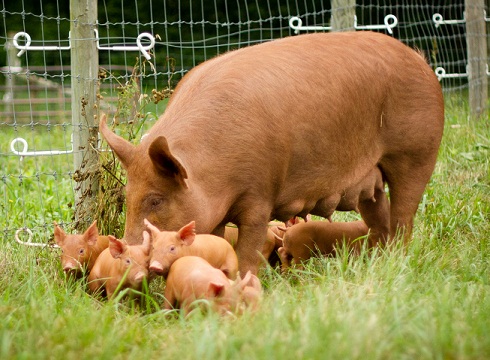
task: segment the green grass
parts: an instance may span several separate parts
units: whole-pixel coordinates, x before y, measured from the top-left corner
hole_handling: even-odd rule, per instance
[[[21,165],[18,158],[4,156],[7,151],[4,143],[11,138],[12,133],[1,131],[2,145],[0,230],[4,232],[0,249],[0,359],[126,359],[130,358],[205,359],[481,359],[490,358],[490,180],[489,168],[490,128],[488,121],[470,122],[465,107],[449,102],[447,107],[446,126],[438,163],[417,214],[412,240],[406,249],[398,247],[350,258],[343,253],[338,258],[312,259],[303,270],[281,275],[277,269],[267,268],[259,274],[264,286],[264,297],[257,312],[235,317],[221,318],[214,314],[196,314],[186,319],[159,309],[162,299],[163,282],[152,283],[141,306],[129,301],[99,301],[86,294],[83,281],[67,281],[60,268],[57,250],[24,247],[13,242],[13,230],[21,226],[36,224],[40,240],[47,241],[52,232],[50,220],[62,218],[69,223],[72,210],[67,205],[72,199],[71,181],[65,176],[55,179],[53,169],[65,175],[69,169],[60,159],[25,159]],[[335,214],[335,219],[352,219],[354,214]],[[57,134],[50,143],[65,141]],[[20,185],[19,174],[26,176]]]

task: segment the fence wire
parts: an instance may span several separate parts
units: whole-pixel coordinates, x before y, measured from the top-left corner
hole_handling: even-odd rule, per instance
[[[71,86],[70,51],[64,50],[69,45],[70,15],[68,1],[8,2],[3,1],[0,17],[0,41],[5,44],[0,55],[0,185],[1,189],[0,210],[0,229],[5,239],[12,239],[18,229],[32,229],[35,238],[45,241],[52,237],[53,220],[68,228],[72,225],[74,189],[73,153],[81,150],[71,148],[71,136],[74,126],[84,127],[84,124],[71,124]],[[97,29],[100,46],[107,50],[99,50],[100,72],[93,80],[100,84],[100,108],[114,116],[120,105],[121,89],[135,78],[141,95],[154,96],[168,86],[174,88],[180,78],[192,68],[202,62],[224,52],[270,40],[295,35],[295,31],[290,25],[291,17],[299,17],[303,26],[329,26],[332,13],[330,2],[321,0],[227,1],[99,0]],[[466,32],[464,20],[464,0],[427,4],[405,1],[357,1],[355,10],[357,26],[383,24],[387,15],[394,15],[397,20],[392,36],[423,52],[434,70],[441,68],[447,76],[440,78],[446,97],[454,98],[457,103],[465,104],[468,90]],[[141,33],[151,33],[155,38],[155,46],[150,50],[151,60],[146,62],[141,52],[133,50]],[[31,39],[30,46],[50,48],[37,50],[28,50],[18,57],[19,50],[13,46],[14,35],[20,32],[28,33]],[[154,115],[148,117],[147,127],[165,110],[164,101],[143,110]],[[120,121],[129,121],[131,114],[124,115],[119,109]],[[143,71],[133,72],[136,64],[146,64]],[[18,155],[21,151],[38,153],[38,156]],[[18,36],[20,46],[27,44],[25,37]],[[116,51],[106,49],[115,47],[126,48]],[[25,140],[13,143],[17,137]]]

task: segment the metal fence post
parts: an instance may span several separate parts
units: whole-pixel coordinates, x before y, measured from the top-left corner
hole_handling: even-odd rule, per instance
[[[98,51],[96,46],[95,29],[97,21],[97,0],[70,0],[71,40],[71,59],[72,113],[74,160],[75,200],[75,211],[74,215],[75,227],[79,231],[84,230],[88,222],[93,220],[95,216],[99,173],[97,148],[98,130],[98,122],[96,118],[97,113],[96,109],[98,84]]]

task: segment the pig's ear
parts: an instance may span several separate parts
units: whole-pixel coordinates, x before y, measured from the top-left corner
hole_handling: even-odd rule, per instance
[[[157,171],[164,176],[173,178],[180,184],[185,188],[187,188],[187,185],[185,181],[188,177],[185,169],[178,159],[171,154],[166,138],[163,136],[159,136],[152,142],[149,148],[148,152],[154,166]]]
[[[282,242],[284,241],[283,238],[278,235],[274,232],[272,232],[276,240],[277,238],[277,240]],[[279,229],[281,230],[280,227]]]
[[[237,280],[239,289],[242,289],[247,286],[252,279],[252,275],[250,269],[246,274],[244,278],[242,279],[241,280],[238,276]]]
[[[262,291],[262,286],[260,281],[258,277],[257,276],[252,274],[251,277],[250,282],[249,280],[248,286],[250,286],[258,291]]]
[[[99,126],[99,130],[109,145],[121,162],[123,166],[127,169],[133,158],[134,154],[134,146],[129,142],[121,137],[117,135],[108,128],[106,121],[106,114],[102,114]]]
[[[98,235],[97,221],[95,220],[86,231],[84,234],[85,239],[88,245],[91,246],[95,246],[97,242],[99,233]]]
[[[147,231],[143,231],[143,244],[142,242],[143,252],[146,254],[144,255],[149,255],[151,247],[151,242],[150,235]]]
[[[111,255],[116,259],[120,258],[121,256],[124,252],[126,248],[126,244],[125,244],[120,240],[111,235],[108,236],[110,242],[109,247]]]
[[[65,236],[66,238],[66,233],[58,226],[56,222],[54,222],[54,238],[56,242],[59,246],[62,246],[64,242]]]
[[[225,287],[223,283],[210,282],[208,286],[207,295],[210,297],[219,297],[224,295],[224,291]]]
[[[155,226],[152,224],[145,218],[144,221],[144,223],[148,230],[150,230],[152,237],[154,238],[160,234],[160,230]]]
[[[193,243],[196,235],[195,230],[195,221],[191,221],[191,222],[183,227],[178,231],[178,235],[181,240],[184,244],[184,245],[189,246]]]

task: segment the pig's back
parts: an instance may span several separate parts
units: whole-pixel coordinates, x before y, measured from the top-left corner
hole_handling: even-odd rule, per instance
[[[88,286],[90,291],[93,292],[97,291],[110,276],[111,268],[115,260],[110,253],[109,248],[105,248],[100,254],[97,258],[92,268],[88,277]]]
[[[235,279],[238,268],[238,259],[236,253],[231,244],[227,242],[224,238],[208,234],[200,234],[197,235],[192,245],[185,247],[186,251],[184,254],[187,256],[197,256],[204,259],[215,268],[219,269],[231,279]]]
[[[350,33],[310,34],[290,37],[230,52],[199,65],[189,72],[178,85],[165,112],[149,133],[142,146],[149,146],[157,136],[164,135],[173,154],[182,161],[190,180],[202,185],[208,197],[222,200],[228,208],[248,197],[260,199],[274,207],[270,218],[283,219],[313,210],[317,201],[339,193],[361,181],[374,167],[402,154],[435,154],[443,128],[443,102],[441,89],[436,77],[422,56],[397,40],[382,34],[370,32],[348,32]],[[238,214],[227,214],[228,221],[234,221]],[[300,203],[294,204],[300,193]]]

